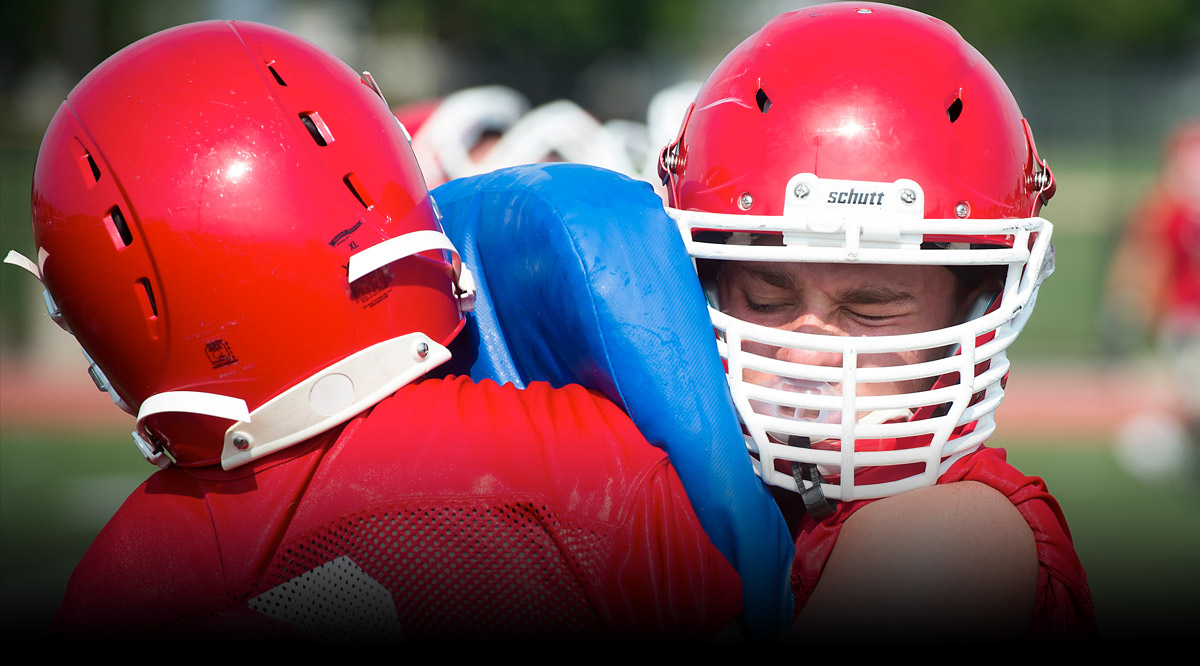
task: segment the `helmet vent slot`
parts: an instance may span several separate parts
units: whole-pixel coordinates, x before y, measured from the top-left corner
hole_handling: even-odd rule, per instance
[[[287,84],[274,67],[272,62],[272,64],[267,64],[267,68],[278,85],[286,87]]]
[[[334,141],[332,135],[328,127],[323,121],[318,113],[314,112],[299,114],[300,119],[318,146],[326,146]]]
[[[756,93],[755,97],[759,110],[765,114],[770,109],[771,101],[763,89],[759,88]]]
[[[90,153],[85,153],[85,157],[94,181],[98,182],[100,180],[101,174],[99,167]]]
[[[109,212],[105,219],[108,224],[109,231],[115,243],[120,247],[128,247],[132,242],[132,234],[118,205],[114,206]]]
[[[101,178],[101,171],[96,161],[77,136],[73,141],[73,145],[74,151],[79,167],[82,176],[85,180],[87,187],[93,187]]]
[[[136,281],[142,288],[144,294],[143,309],[147,312],[148,318],[152,319],[158,316],[158,311],[155,298],[148,278],[141,278]]]
[[[350,191],[363,207],[369,210],[373,208],[373,201],[370,201],[365,195],[363,186],[361,182],[353,173],[348,173],[343,178],[343,182]]]
[[[950,122],[953,123],[958,119],[961,114],[963,106],[962,98],[955,98],[947,108],[946,110],[947,116]]]

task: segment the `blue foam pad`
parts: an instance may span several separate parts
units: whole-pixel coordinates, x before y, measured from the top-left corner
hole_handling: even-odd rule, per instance
[[[522,386],[537,380],[560,386],[573,382],[600,391],[625,409],[648,440],[666,450],[709,537],[742,576],[745,625],[756,635],[772,635],[789,627],[794,603],[788,579],[794,546],[780,512],[750,466],[698,280],[677,229],[649,185],[603,169],[575,164],[545,164],[517,167],[450,182],[433,191],[445,228],[477,281],[476,311],[453,348],[457,372]]]

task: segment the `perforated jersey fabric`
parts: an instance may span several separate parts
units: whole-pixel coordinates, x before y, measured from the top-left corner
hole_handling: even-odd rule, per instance
[[[1037,592],[1029,635],[1041,638],[1068,638],[1093,636],[1097,627],[1093,602],[1084,569],[1074,548],[1069,529],[1061,509],[1041,478],[1025,476],[1006,461],[1006,452],[999,448],[984,448],[956,462],[939,478],[938,484],[966,481],[982,482],[1004,494],[1027,521],[1034,533],[1039,564]],[[846,519],[875,499],[839,503],[831,516],[817,522],[806,514],[801,518],[797,531],[795,559],[792,572],[792,585],[798,601],[797,608],[802,609],[815,589]]]
[[[740,581],[704,533],[665,454],[647,443],[616,405],[575,385],[556,390],[538,382],[523,390],[459,377],[411,384],[338,430],[236,471],[167,469],[154,475],[134,493],[98,537],[74,573],[51,633],[77,637],[132,637],[152,626],[156,635],[190,635],[206,638],[349,640],[669,638],[704,636],[725,628],[740,613]]]

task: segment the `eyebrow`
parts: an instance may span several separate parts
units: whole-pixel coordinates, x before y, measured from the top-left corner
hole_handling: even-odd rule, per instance
[[[789,274],[784,271],[772,268],[760,266],[747,266],[742,269],[752,277],[771,286],[783,289],[796,290],[798,287]]]
[[[896,304],[916,300],[910,292],[880,284],[866,284],[843,291],[836,294],[836,300],[845,303],[867,304],[871,305],[888,304]],[[786,271],[763,266],[748,266],[743,269],[752,277],[774,287],[783,289],[796,290],[801,289]]]
[[[897,304],[914,300],[914,296],[910,293],[902,290],[898,290],[882,285],[865,285],[840,293],[837,298],[841,302],[873,305],[880,304]]]

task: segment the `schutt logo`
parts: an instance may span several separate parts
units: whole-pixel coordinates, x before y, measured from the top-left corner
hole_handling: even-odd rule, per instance
[[[828,196],[827,203],[834,204],[879,205],[882,205],[885,192],[857,192],[853,189],[847,191],[831,191]]]

